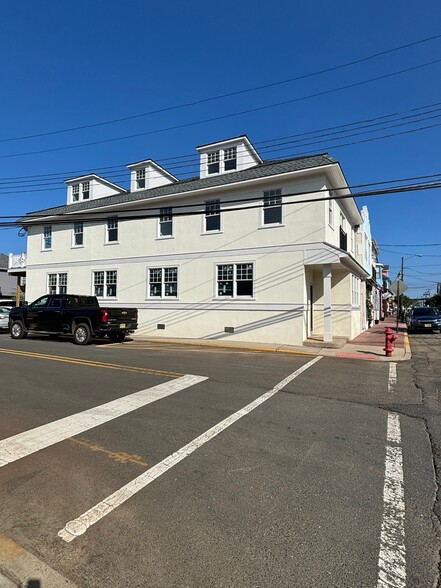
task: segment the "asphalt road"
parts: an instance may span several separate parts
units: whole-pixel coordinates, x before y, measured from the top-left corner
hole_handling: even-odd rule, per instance
[[[0,414],[0,528],[4,542],[9,539],[78,587],[288,587],[293,588],[432,587],[435,582],[440,544],[434,508],[436,486],[427,416],[435,421],[435,396],[430,409],[418,384],[417,352],[413,362],[394,363],[141,343],[106,344],[78,347],[67,341],[30,338],[16,342],[0,334],[1,409]],[[44,572],[28,570],[46,588]]]

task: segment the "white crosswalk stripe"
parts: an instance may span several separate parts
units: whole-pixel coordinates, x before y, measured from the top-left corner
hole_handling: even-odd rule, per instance
[[[173,394],[208,379],[207,377],[192,375],[186,375],[180,378],[131,394],[107,403],[16,435],[0,441],[0,467],[1,467],[76,435],[110,421],[144,406]]]

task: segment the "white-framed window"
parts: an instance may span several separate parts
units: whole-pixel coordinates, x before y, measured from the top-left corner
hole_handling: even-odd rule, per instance
[[[204,232],[219,232],[221,229],[221,223],[220,200],[218,199],[215,200],[205,201],[205,206]]]
[[[328,208],[328,223],[331,228],[334,228],[334,205],[333,194],[331,191],[329,195]]]
[[[146,170],[147,169],[143,168],[142,169],[136,170],[136,189],[144,189],[146,185]]]
[[[157,267],[155,268],[148,268],[147,293],[149,298],[177,298],[178,286],[178,267]]]
[[[48,275],[48,294],[67,294],[67,273],[52,273]]]
[[[160,215],[158,221],[158,237],[171,237],[173,234],[173,223],[172,210],[171,206],[166,208],[160,208]]]
[[[107,243],[113,243],[118,242],[118,218],[116,217],[109,217],[107,220]]]
[[[351,279],[352,277],[352,306],[359,306],[360,302],[360,279],[356,276],[352,274]]]
[[[93,271],[93,294],[98,297],[111,298],[115,298],[117,295],[117,270],[102,270],[98,271]]]
[[[74,223],[73,232],[73,247],[82,247],[84,244],[84,228],[83,223],[84,222],[80,221]]]
[[[42,246],[43,250],[51,250],[52,248],[52,226],[48,225],[43,227],[43,239]]]
[[[82,183],[82,199],[85,200],[86,200],[90,198],[90,182],[88,181]]]
[[[282,202],[281,189],[272,190],[264,191],[263,202],[263,214],[262,225],[278,225],[282,223]]]
[[[237,166],[237,147],[233,147],[225,149],[224,154],[224,171],[227,171],[236,170]]]
[[[80,188],[79,184],[75,184],[73,185],[72,186],[72,201],[77,202],[75,201],[79,201],[79,188]]]
[[[254,263],[234,263],[232,264],[217,264],[216,269],[217,274],[216,297],[226,298],[253,297],[254,287]]]
[[[207,154],[207,158],[208,174],[210,174],[219,173],[220,169],[220,151],[218,150],[219,151],[208,152]]]

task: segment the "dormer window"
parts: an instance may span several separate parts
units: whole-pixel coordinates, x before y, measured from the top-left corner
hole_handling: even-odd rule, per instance
[[[72,201],[77,202],[75,201],[79,201],[79,184],[74,184],[72,187]]]
[[[212,151],[214,152],[209,152],[207,155],[208,173],[209,174],[219,173],[220,169],[220,151]]]
[[[201,146],[196,148],[200,154],[200,178],[204,178],[220,174],[225,174],[244,170],[262,164],[262,160],[247,137],[245,135]]]
[[[82,199],[84,200],[89,199],[90,195],[90,182],[88,181],[82,183]]]
[[[136,171],[136,189],[144,189],[146,185],[146,172],[145,168],[137,170]]]
[[[224,167],[225,171],[235,170],[237,167],[237,150],[236,146],[231,148],[225,149],[224,156]]]

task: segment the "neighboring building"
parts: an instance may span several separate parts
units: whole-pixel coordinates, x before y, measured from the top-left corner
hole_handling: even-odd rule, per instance
[[[126,190],[94,174],[67,181],[67,204],[31,213],[18,221],[27,229],[26,298],[30,301],[47,292],[77,292],[97,295],[105,305],[137,306],[139,310],[139,335],[242,340],[299,345],[313,334],[330,343],[335,336],[353,338],[365,328],[365,281],[371,273],[368,251],[355,252],[355,244],[363,219],[351,194],[339,163],[327,154],[263,162],[246,135],[200,147],[200,177],[180,180],[149,159],[129,165],[131,176],[131,191]]]
[[[15,299],[16,293],[16,280],[12,276],[8,275],[8,256],[4,254],[0,253],[0,298]]]

